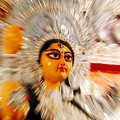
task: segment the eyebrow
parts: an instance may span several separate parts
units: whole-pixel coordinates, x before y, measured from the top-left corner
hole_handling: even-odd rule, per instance
[[[56,49],[49,49],[44,51],[56,51],[60,53],[60,51]],[[65,51],[65,55],[67,53],[73,54],[72,53],[68,51],[66,53]]]
[[[60,53],[60,51],[56,49],[49,49],[44,51],[56,51]]]

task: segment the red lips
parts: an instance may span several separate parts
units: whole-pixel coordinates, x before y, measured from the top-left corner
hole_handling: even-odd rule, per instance
[[[58,67],[59,71],[64,72],[68,70],[64,67],[59,67],[59,69]]]

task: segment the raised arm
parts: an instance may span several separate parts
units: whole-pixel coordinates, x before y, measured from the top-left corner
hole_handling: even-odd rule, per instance
[[[20,48],[23,42],[22,35],[23,37],[22,30],[23,32],[23,28],[18,25],[10,25],[3,31],[2,46],[3,50],[2,51],[2,58],[1,56],[2,63],[2,67],[0,65],[0,70],[3,69],[5,72],[2,73],[3,76],[5,76],[5,79],[4,77],[3,82],[0,82],[0,89],[1,87],[0,95],[1,99],[0,100],[0,120],[25,120],[26,117],[28,113],[30,107],[29,106],[28,94],[26,92],[25,88],[22,84],[20,79],[14,76],[19,70],[15,68],[19,68],[16,66],[19,66],[17,62],[17,55],[16,53]],[[12,64],[13,65],[8,65],[8,64]],[[6,77],[8,75],[10,76],[8,77]],[[13,60],[15,59],[16,61]],[[7,74],[6,72],[7,69]],[[7,62],[5,62],[6,60]],[[7,65],[5,64],[7,63]]]
[[[9,25],[3,32],[3,40],[2,38],[3,44],[3,53],[6,54],[15,54],[20,48],[23,42],[23,37],[22,39],[23,34],[23,30],[24,30],[21,26],[14,24],[13,25]]]

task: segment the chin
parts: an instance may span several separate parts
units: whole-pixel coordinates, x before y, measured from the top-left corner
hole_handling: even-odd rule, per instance
[[[65,74],[67,73],[63,74],[65,73],[59,75],[59,77],[60,81],[64,81],[69,77]]]

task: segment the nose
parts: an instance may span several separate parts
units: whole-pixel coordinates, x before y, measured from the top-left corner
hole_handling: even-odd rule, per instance
[[[61,55],[59,65],[61,66],[65,66],[66,61],[65,60],[64,55]]]

